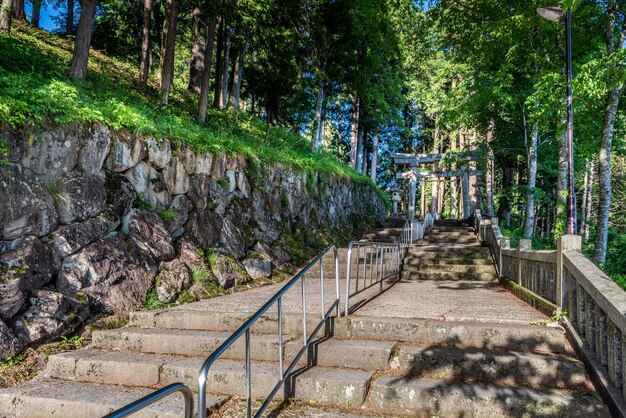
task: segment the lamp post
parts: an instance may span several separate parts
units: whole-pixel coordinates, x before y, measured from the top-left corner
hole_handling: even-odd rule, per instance
[[[566,67],[567,89],[567,135],[566,139],[567,151],[568,177],[567,216],[567,234],[575,235],[577,230],[576,224],[577,220],[576,211],[576,198],[574,190],[574,172],[573,149],[573,117],[572,94],[572,55],[571,14],[571,10],[564,11],[559,7],[549,6],[537,8],[537,13],[542,17],[548,20],[559,23],[565,23],[566,37]]]

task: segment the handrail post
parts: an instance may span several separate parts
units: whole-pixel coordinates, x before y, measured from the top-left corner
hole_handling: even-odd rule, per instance
[[[345,304],[344,317],[348,317],[349,308],[350,286],[351,263],[351,259],[353,244],[353,240],[348,244],[347,257],[346,279],[345,300]],[[338,275],[338,263],[337,265],[337,277]],[[357,277],[357,287],[358,285],[358,275]],[[358,259],[357,261],[357,267],[358,265]],[[358,274],[358,268],[357,270],[357,276]]]
[[[340,315],[340,283],[339,262],[339,258],[338,251],[336,247],[333,247],[334,254],[335,268],[336,302],[336,316],[339,317]]]

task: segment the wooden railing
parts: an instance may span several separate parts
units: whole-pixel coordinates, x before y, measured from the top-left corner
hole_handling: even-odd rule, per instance
[[[476,230],[481,240],[488,243],[501,276],[552,303],[564,318],[564,324],[574,344],[592,369],[591,373],[596,383],[603,387],[601,393],[617,417],[626,415],[625,403],[626,393],[626,293],[601,270],[581,252],[581,236],[567,235],[558,238],[556,250],[532,250],[530,240],[520,240],[519,248],[513,250],[500,231],[497,218],[483,219],[478,209],[474,218]]]

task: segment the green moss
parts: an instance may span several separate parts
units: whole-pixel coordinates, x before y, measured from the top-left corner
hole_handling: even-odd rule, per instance
[[[80,303],[85,306],[88,305],[89,302],[88,297],[85,293],[81,292],[77,292],[74,298]]]
[[[217,182],[220,187],[225,190],[228,190],[229,186],[229,180],[224,177],[222,177],[218,179]]]
[[[171,210],[167,210],[157,209],[156,212],[163,222],[167,222],[175,220],[176,220],[181,216],[176,212]]]

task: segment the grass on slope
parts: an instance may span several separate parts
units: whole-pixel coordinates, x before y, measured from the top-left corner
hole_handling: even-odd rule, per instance
[[[82,83],[73,82],[66,75],[71,57],[71,42],[39,30],[22,27],[8,36],[0,33],[0,127],[32,129],[35,135],[40,127],[52,122],[58,124],[99,122],[114,129],[125,128],[132,132],[171,140],[175,146],[183,141],[199,151],[210,151],[215,153],[244,154],[250,159],[279,163],[306,172],[334,173],[358,183],[375,186],[370,179],[357,173],[330,153],[312,154],[309,149],[309,141],[279,127],[272,127],[269,144],[264,145],[265,123],[258,118],[241,111],[209,109],[205,127],[195,122],[196,100],[191,94],[175,92],[168,106],[161,105],[156,89],[142,85],[137,80],[138,68],[93,51],[90,58],[88,78]],[[0,159],[2,159],[2,143],[0,139]]]

